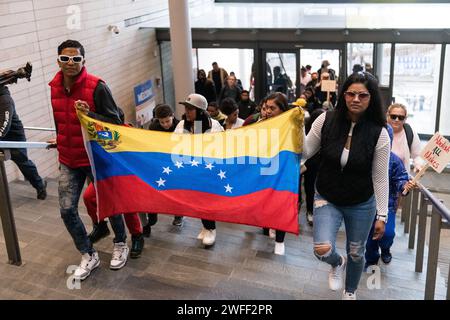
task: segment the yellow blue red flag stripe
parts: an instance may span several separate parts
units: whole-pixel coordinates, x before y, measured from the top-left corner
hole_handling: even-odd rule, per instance
[[[182,215],[206,219],[273,228],[298,234],[298,206],[299,168],[303,134],[303,112],[297,108],[274,118],[245,127],[220,133],[208,133],[195,135],[158,132],[132,128],[105,123],[79,114],[84,131],[85,143],[94,173],[98,200],[99,219],[121,213],[148,212]]]

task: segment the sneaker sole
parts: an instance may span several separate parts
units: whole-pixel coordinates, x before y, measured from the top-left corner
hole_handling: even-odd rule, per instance
[[[89,272],[88,274],[83,277],[78,277],[80,278],[74,277],[74,279],[78,280],[83,281],[89,277],[93,271],[94,271],[98,268],[100,264],[100,260],[98,260],[97,264],[93,266],[93,267]]]
[[[210,244],[201,243],[203,244],[205,248],[209,248],[214,246],[215,244],[215,242],[214,242]]]
[[[128,259],[121,264],[117,266],[111,266],[110,264],[110,269],[113,270],[118,270],[124,267],[126,264],[128,260]]]

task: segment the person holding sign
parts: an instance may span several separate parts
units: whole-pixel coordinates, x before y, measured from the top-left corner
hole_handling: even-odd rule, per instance
[[[386,264],[390,263],[392,259],[392,255],[390,249],[393,244],[395,233],[395,226],[396,214],[398,206],[398,198],[400,193],[404,192],[405,194],[415,187],[415,183],[413,181],[409,181],[409,176],[401,159],[391,151],[389,163],[389,194],[388,217],[385,229],[385,233],[381,239],[373,239],[373,232],[375,227],[376,219],[373,224],[366,245],[365,260],[366,258],[365,269],[366,269],[371,265],[377,265],[380,257],[380,249],[381,251],[381,260]],[[393,129],[388,124],[388,131],[392,144],[393,136]]]
[[[345,287],[342,298],[346,300],[355,300],[357,288],[363,271],[365,244],[375,218],[374,238],[379,239],[383,236],[388,212],[388,199],[389,181],[388,176],[390,144],[382,102],[376,78],[366,73],[357,73],[348,77],[344,84],[335,110],[321,114],[314,122],[306,138],[302,155],[307,160],[320,151],[320,160],[316,184],[316,191],[313,211],[314,223],[314,254],[318,259],[327,263],[331,266],[329,274],[329,286],[331,290],[338,290],[342,288],[343,277],[346,272]],[[345,224],[346,234],[346,255],[340,254],[336,247],[336,237],[343,220]]]
[[[407,115],[407,107],[399,103],[394,103],[388,107],[387,114],[387,122],[392,126],[394,135],[392,145],[392,152],[398,156],[403,162],[404,166],[409,173],[410,169],[410,159],[413,158],[414,167],[414,171],[419,171],[423,165],[423,161],[420,157],[420,153],[421,149],[419,136],[411,127],[410,125],[406,123]]]
[[[321,80],[316,86],[316,96],[320,102],[322,106],[326,101],[328,106],[331,103],[332,108],[328,108],[331,109],[336,105],[336,80],[330,80],[330,74],[326,72],[325,72],[321,74]]]

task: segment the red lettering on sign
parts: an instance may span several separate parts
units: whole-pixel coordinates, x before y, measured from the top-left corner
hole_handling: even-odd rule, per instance
[[[447,141],[443,138],[440,136],[436,138],[436,141],[435,141],[438,146],[446,152],[450,152],[450,144],[447,144],[448,141]]]
[[[439,164],[435,159],[432,151],[427,151],[424,155],[425,160],[435,169],[437,169],[439,166]]]

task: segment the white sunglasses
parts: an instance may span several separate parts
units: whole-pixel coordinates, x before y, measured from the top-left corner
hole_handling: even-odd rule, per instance
[[[83,62],[84,61],[84,57],[80,55],[75,56],[59,55],[58,57],[58,61],[62,63],[68,63],[71,59],[73,63],[77,63],[78,64]]]

